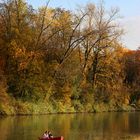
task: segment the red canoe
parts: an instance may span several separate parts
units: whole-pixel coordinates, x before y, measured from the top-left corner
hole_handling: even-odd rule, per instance
[[[59,137],[49,138],[50,139],[47,138],[39,138],[39,140],[64,140],[63,136]]]

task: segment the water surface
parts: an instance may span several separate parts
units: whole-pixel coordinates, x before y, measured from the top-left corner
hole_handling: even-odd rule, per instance
[[[87,114],[59,114],[49,115],[27,116],[16,116],[4,117],[0,117],[0,140],[38,140],[38,136],[40,136],[47,130],[51,130],[54,136],[58,136],[63,135],[65,139],[66,140],[140,140],[140,113],[138,112],[133,112],[131,113],[109,113]]]

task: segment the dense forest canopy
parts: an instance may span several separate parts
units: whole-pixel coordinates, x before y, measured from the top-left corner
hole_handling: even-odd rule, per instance
[[[24,0],[8,0],[0,3],[0,90],[0,114],[23,113],[30,113],[35,109],[31,109],[34,103],[35,104],[45,103],[42,105],[47,108],[47,112],[55,112],[84,111],[95,112],[100,104],[102,109],[103,108],[107,107],[107,110],[118,110],[126,108],[138,108],[140,104],[140,50],[131,51],[123,47],[120,39],[123,34],[123,30],[119,25],[118,21],[119,17],[119,11],[117,8],[106,10],[103,3],[96,5],[92,3],[88,3],[85,7],[79,7],[78,11],[75,13],[62,8],[51,8],[48,3],[43,7],[36,10]]]

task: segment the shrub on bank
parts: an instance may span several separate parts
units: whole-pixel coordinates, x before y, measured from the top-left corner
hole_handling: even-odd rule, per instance
[[[60,101],[56,102],[48,102],[42,101],[34,103],[35,102],[29,102],[27,101],[25,102],[21,100],[13,100],[12,99],[11,104],[8,105],[0,104],[0,115],[30,115],[41,114],[58,113],[67,113],[84,112],[102,112],[119,111],[134,111],[135,109],[135,108],[129,105],[123,104],[118,106],[110,105],[112,104],[102,103],[93,103],[95,104],[88,103],[83,105],[80,101],[76,100],[72,102],[72,105],[67,105]]]

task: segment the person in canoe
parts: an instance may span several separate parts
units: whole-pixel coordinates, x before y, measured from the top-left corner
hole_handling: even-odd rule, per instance
[[[52,135],[51,131],[45,131],[45,132],[42,137],[38,137],[38,140],[64,140],[64,137],[63,136],[55,137]]]
[[[52,131],[48,131],[48,136],[49,138],[53,138],[53,136],[51,132]]]
[[[46,130],[42,137],[42,139],[46,139],[49,138],[48,130],[47,132]]]

